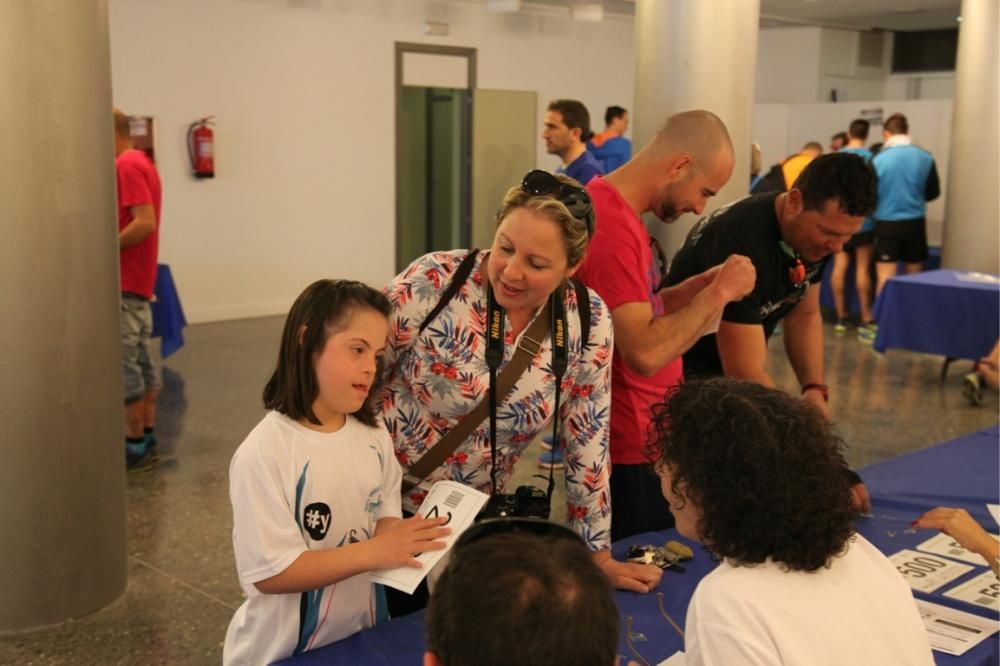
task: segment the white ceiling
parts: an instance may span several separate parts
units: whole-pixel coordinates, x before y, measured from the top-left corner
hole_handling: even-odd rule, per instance
[[[806,24],[869,30],[874,29],[905,31],[953,28],[958,25],[956,18],[960,12],[961,0],[761,0],[761,25],[766,26]],[[606,12],[612,14],[634,15],[635,0],[602,0]],[[524,0],[522,11],[530,11],[532,6],[552,8],[557,6],[568,7],[574,0]],[[687,0],[694,3],[707,0]]]

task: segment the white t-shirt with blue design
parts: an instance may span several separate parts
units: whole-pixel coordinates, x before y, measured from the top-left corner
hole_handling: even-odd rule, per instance
[[[265,664],[340,640],[374,624],[375,599],[369,573],[361,574],[313,592],[263,595],[253,584],[281,573],[306,550],[329,549],[373,537],[376,522],[383,517],[401,517],[400,496],[401,473],[388,433],[382,428],[369,427],[349,416],[343,428],[333,433],[319,433],[306,428],[277,412],[269,412],[237,449],[230,466],[230,494],[234,517],[233,544],[240,584],[247,597],[232,619],[226,635],[223,659],[225,664]]]

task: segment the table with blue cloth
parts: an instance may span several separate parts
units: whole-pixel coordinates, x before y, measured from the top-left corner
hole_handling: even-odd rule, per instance
[[[858,531],[886,555],[913,548],[938,533],[934,530],[908,531],[911,522],[928,510],[939,506],[962,507],[992,533],[998,526],[985,507],[986,503],[1000,503],[997,468],[1000,463],[1000,429],[995,427],[865,468],[860,472],[872,497],[872,515],[859,520]],[[613,546],[614,557],[623,559],[629,544],[661,544],[674,539],[692,547],[694,559],[685,563],[686,573],[665,572],[659,589],[644,595],[621,591],[615,594],[621,617],[621,634],[618,651],[624,665],[629,659],[654,665],[683,649],[683,639],[672,627],[664,613],[683,629],[689,602],[698,582],[717,565],[701,547],[670,531],[633,536]],[[284,660],[280,664],[363,664],[375,666],[419,666],[424,649],[423,611],[384,623],[333,644]],[[996,666],[1000,652],[997,633],[960,657],[933,652],[937,665]],[[998,618],[997,613],[943,596],[944,592],[988,570],[979,566],[932,594],[914,593],[918,598],[985,617]]]
[[[183,329],[187,324],[169,266],[165,264],[158,264],[157,276],[154,291],[154,299],[150,302],[153,319],[153,326],[152,337],[161,337],[161,355],[164,359],[174,353],[184,345]]]
[[[990,352],[1000,336],[1000,283],[972,279],[969,273],[951,270],[938,270],[895,277],[887,281],[875,305],[874,314],[879,326],[873,348],[881,352],[892,347],[956,358],[977,360]]]

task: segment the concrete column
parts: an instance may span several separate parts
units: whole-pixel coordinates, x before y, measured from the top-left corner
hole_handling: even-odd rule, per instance
[[[118,261],[108,16],[106,0],[33,0],[29,2],[0,2],[0,217],[0,299],[0,429],[0,550],[0,631],[58,622],[89,613],[119,597],[126,587],[126,559],[121,355],[119,337]]]
[[[706,212],[746,195],[749,188],[751,129],[760,0],[637,0],[635,26],[636,71],[633,134],[636,150],[648,142],[670,114],[702,107],[717,114],[726,125],[734,143],[736,164],[731,180],[710,203]],[[692,215],[686,215],[667,226],[650,216],[647,222],[649,229],[659,237],[669,258],[678,250],[696,218]]]
[[[942,263],[945,267],[996,274],[1000,271],[1000,207],[998,158],[1000,110],[998,102],[998,86],[1000,82],[1000,53],[997,27],[1000,23],[1000,6],[996,0],[962,0],[955,85],[950,163],[948,177]]]

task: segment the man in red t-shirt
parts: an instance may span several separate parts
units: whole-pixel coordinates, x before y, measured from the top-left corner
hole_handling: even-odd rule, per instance
[[[130,470],[149,468],[154,457],[156,400],[160,386],[158,372],[149,348],[152,329],[152,315],[149,302],[152,297],[156,278],[161,200],[161,184],[156,169],[145,153],[135,149],[131,138],[129,117],[118,109],[114,109],[114,116],[120,258],[121,302],[121,327],[125,397],[126,464]]]
[[[597,292],[611,310],[615,338],[612,364],[611,461],[612,541],[617,541],[632,534],[672,527],[672,517],[665,502],[658,478],[649,472],[643,450],[653,405],[664,400],[667,390],[683,381],[681,355],[718,322],[725,304],[742,298],[754,288],[755,270],[747,257],[732,255],[725,262],[672,288],[659,288],[666,269],[663,253],[642,224],[640,216],[649,211],[668,224],[687,211],[700,215],[708,199],[729,182],[735,158],[729,134],[719,117],[707,111],[688,111],[671,116],[652,141],[630,161],[604,178],[595,178],[588,187],[596,212],[597,227],[587,254],[575,277]],[[660,266],[654,261],[651,244],[657,248]]]

